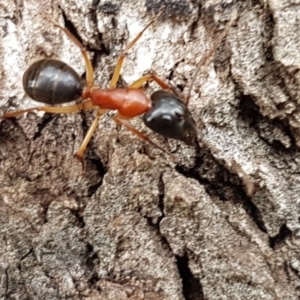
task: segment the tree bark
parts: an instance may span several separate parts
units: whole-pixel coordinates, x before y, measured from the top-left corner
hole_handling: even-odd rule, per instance
[[[189,107],[202,133],[196,145],[189,147],[178,141],[167,140],[148,130],[139,118],[131,122],[165,149],[173,153],[179,160],[175,163],[164,153],[112,122],[110,113],[102,117],[86,153],[84,167],[73,157],[94,117],[93,113],[87,111],[66,115],[60,114],[29,113],[21,117],[0,121],[0,233],[2,242],[0,248],[0,299],[269,299],[299,299],[300,247],[299,233],[300,199],[299,151],[300,141],[299,81],[300,53],[299,22],[300,4],[292,0],[239,1],[215,0],[202,1],[182,0],[105,1],[61,0],[46,1],[30,0],[0,0],[1,68],[0,113],[39,105],[23,93],[22,76],[27,67],[38,58],[53,57],[68,63],[84,78],[84,64],[80,51],[64,33],[52,24],[51,20],[69,29],[87,47],[95,72],[95,85],[108,88],[119,53],[163,7],[161,16],[148,29],[126,57],[119,84],[124,87],[153,69],[159,77],[174,84],[184,100],[192,83],[192,92]],[[194,83],[192,78],[200,60],[213,46],[235,12],[236,17],[228,33],[208,64],[201,67]],[[149,96],[158,87],[152,83],[144,89]]]

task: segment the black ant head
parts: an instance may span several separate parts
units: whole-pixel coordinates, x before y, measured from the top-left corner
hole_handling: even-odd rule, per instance
[[[143,118],[144,122],[149,128],[158,133],[168,138],[171,138],[183,141],[184,142],[189,145],[193,144],[197,135],[197,129],[196,124],[190,112],[186,106],[175,94],[168,92],[164,90],[160,90],[155,92],[151,95],[152,104],[152,108],[148,112],[144,114]]]

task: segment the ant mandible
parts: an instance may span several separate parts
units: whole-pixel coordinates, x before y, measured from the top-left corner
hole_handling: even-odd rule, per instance
[[[82,98],[81,102],[77,104],[64,107],[41,106],[12,112],[5,113],[2,118],[10,118],[19,116],[27,112],[40,111],[57,114],[64,113],[74,113],[82,110],[97,109],[97,115],[90,126],[80,147],[75,156],[81,161],[83,161],[83,156],[87,146],[98,124],[100,117],[109,110],[117,110],[117,112],[112,118],[116,123],[122,125],[140,137],[171,156],[173,159],[174,156],[152,141],[149,137],[125,121],[144,114],[143,120],[146,125],[153,130],[166,137],[181,140],[188,144],[192,143],[197,133],[196,124],[186,105],[173,93],[167,90],[174,90],[166,83],[154,74],[148,74],[140,78],[131,84],[126,88],[116,88],[123,62],[129,49],[139,40],[144,32],[154,21],[153,19],[125,48],[122,52],[119,57],[108,89],[100,89],[94,85],[94,71],[90,60],[86,50],[82,44],[66,29],[55,23],[53,24],[61,29],[80,49],[85,62],[86,74],[86,85],[82,86],[79,75],[68,65],[61,61],[53,59],[42,59],[32,64],[25,72],[23,76],[23,87],[27,95],[36,101],[50,105],[67,103]],[[144,83],[150,81],[155,81],[163,90],[156,91],[151,96],[151,100],[147,97],[141,88]]]

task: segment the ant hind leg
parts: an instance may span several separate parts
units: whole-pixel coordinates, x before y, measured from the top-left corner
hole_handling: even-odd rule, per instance
[[[91,101],[92,100],[86,100],[82,102],[74,105],[62,107],[60,107],[44,106],[31,108],[12,112],[5,113],[2,117],[4,119],[16,117],[28,112],[38,111],[42,111],[47,113],[58,114],[76,113],[82,110],[87,110],[95,108],[95,107]]]

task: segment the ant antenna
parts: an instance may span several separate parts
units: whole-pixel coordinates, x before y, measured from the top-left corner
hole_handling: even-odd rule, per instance
[[[202,58],[198,64],[195,71],[190,85],[186,102],[186,106],[188,106],[188,105],[190,98],[193,85],[199,73],[202,66],[207,66],[208,64],[212,59],[212,55],[220,45],[225,37],[226,37],[228,33],[230,28],[236,19],[237,13],[237,11],[235,10],[229,22],[223,31],[219,36],[216,43],[215,44],[212,48],[212,49],[207,52]]]

